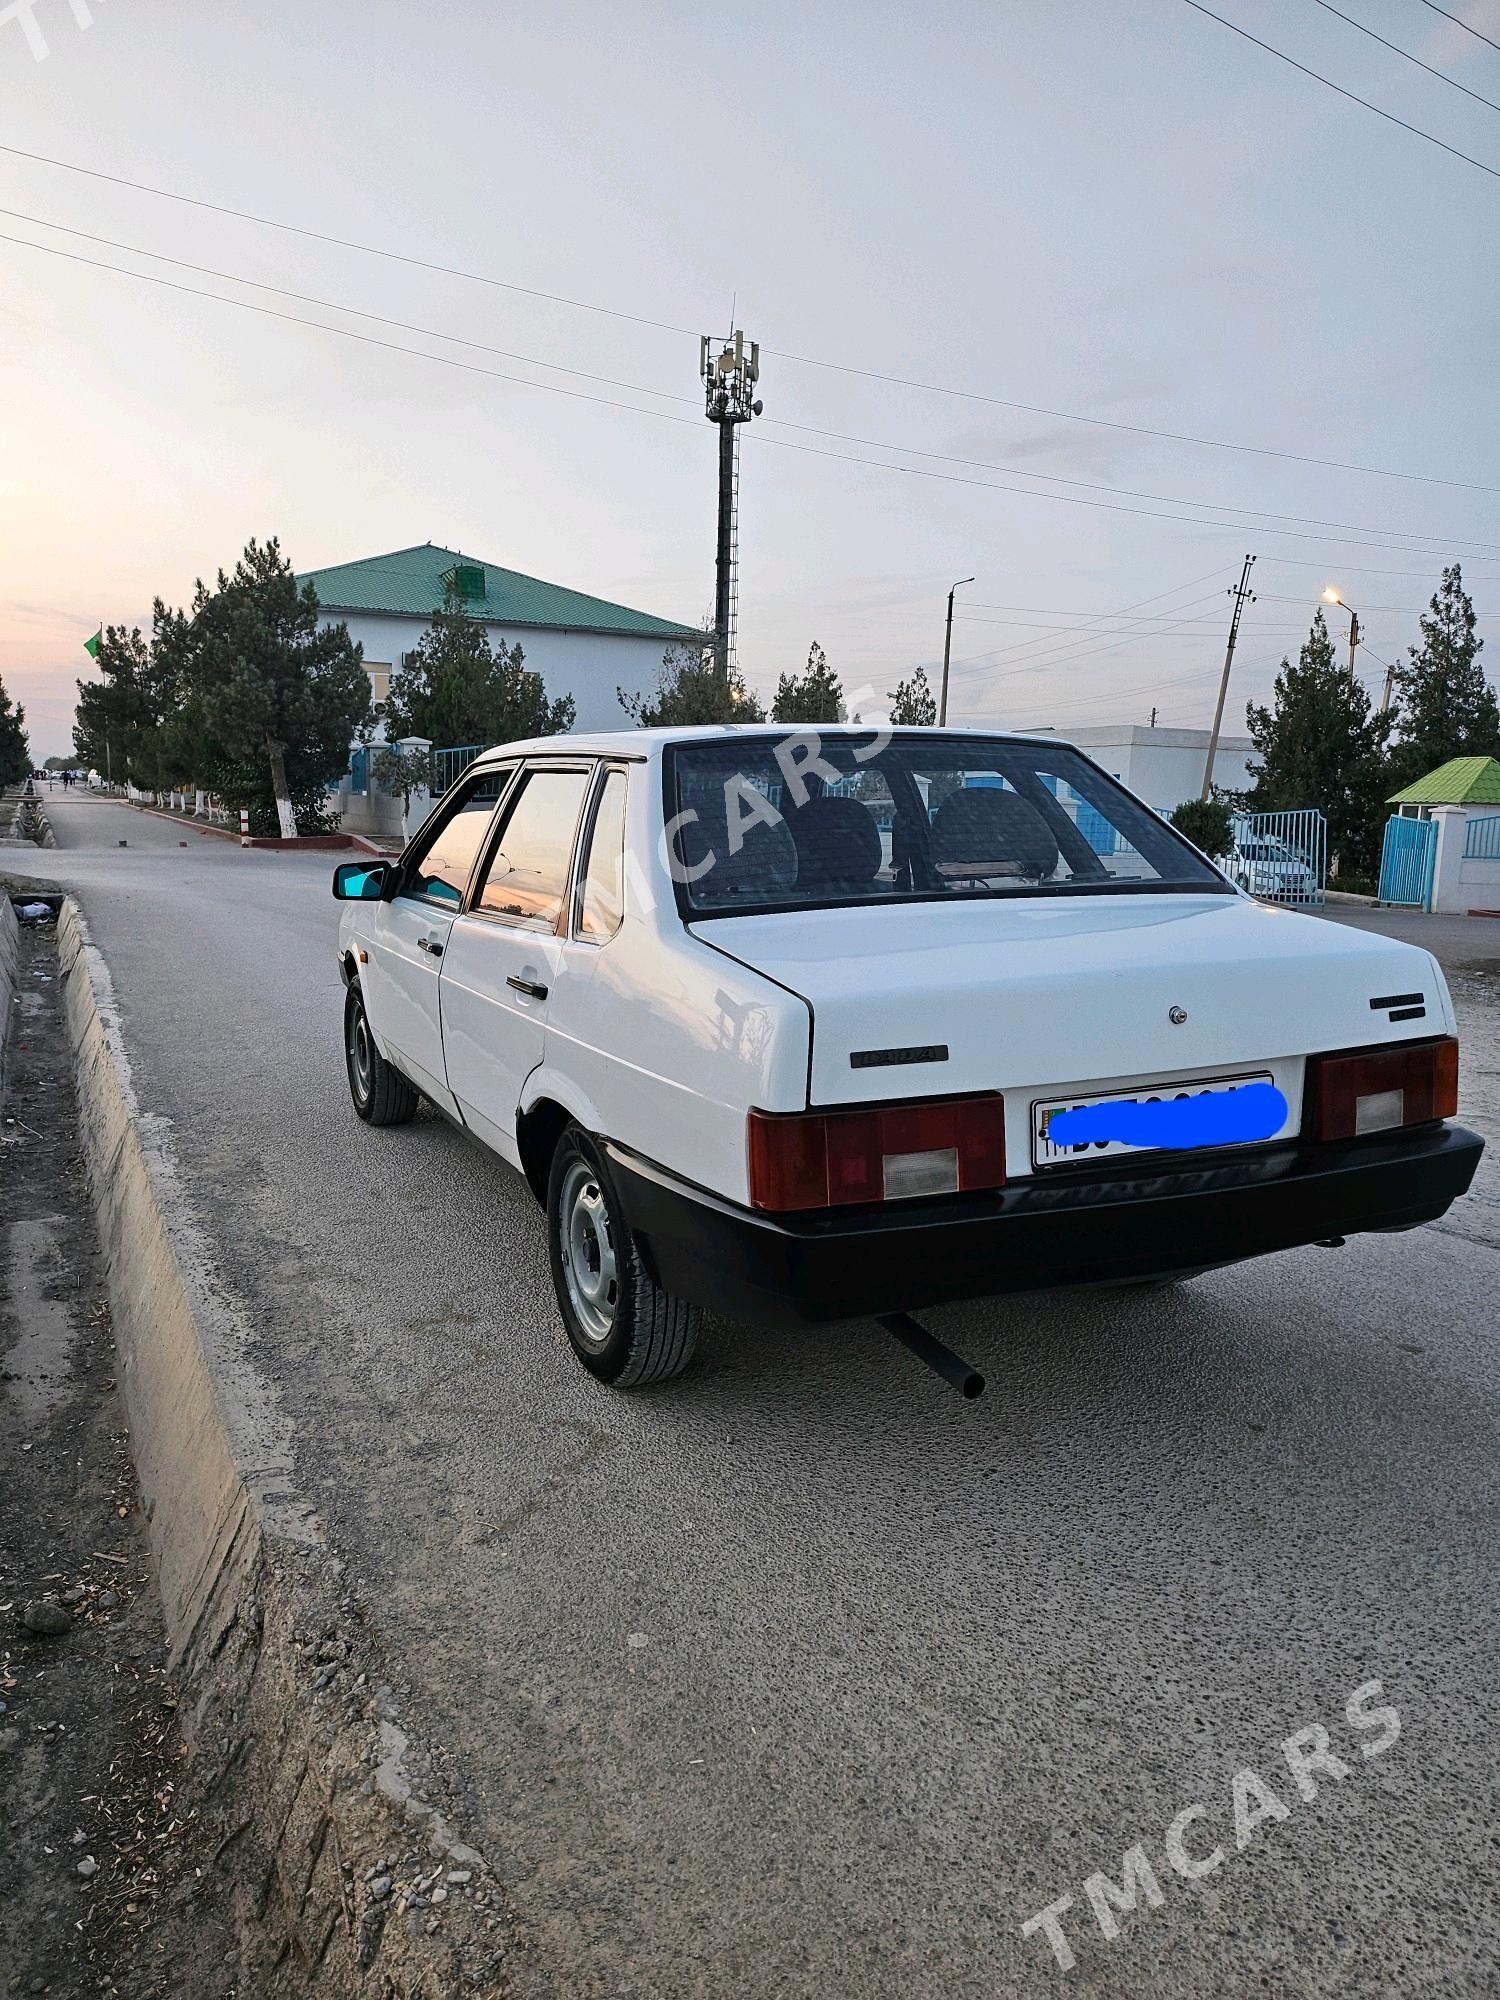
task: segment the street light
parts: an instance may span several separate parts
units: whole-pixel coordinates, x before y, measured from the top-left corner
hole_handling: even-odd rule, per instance
[[[1351,619],[1349,642],[1349,676],[1352,685],[1356,677],[1355,659],[1360,633],[1359,617],[1353,607],[1349,606],[1337,589],[1331,586],[1322,591],[1323,600],[1347,611]]]
[[[951,634],[956,589],[976,580],[973,576],[954,583],[948,594],[944,652],[938,721],[940,726],[946,726],[948,705]]]

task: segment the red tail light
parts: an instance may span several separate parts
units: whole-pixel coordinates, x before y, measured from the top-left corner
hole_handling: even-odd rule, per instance
[[[1418,1043],[1391,1045],[1345,1054],[1310,1057],[1305,1081],[1306,1131],[1316,1140],[1345,1139],[1447,1118],[1457,1113],[1458,1042],[1452,1037]]]
[[[751,1110],[748,1121],[750,1201],[758,1209],[789,1211],[899,1199],[912,1196],[999,1188],[1005,1181],[1003,1099],[992,1093],[969,1098],[882,1105],[849,1111],[779,1114]]]

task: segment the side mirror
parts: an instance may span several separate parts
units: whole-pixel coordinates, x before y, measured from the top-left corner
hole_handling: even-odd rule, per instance
[[[336,900],[381,900],[388,871],[388,863],[348,863],[339,865],[334,872],[332,893]]]

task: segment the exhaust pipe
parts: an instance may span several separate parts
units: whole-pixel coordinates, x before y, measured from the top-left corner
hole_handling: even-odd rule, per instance
[[[895,1313],[876,1316],[876,1323],[892,1334],[920,1360],[959,1391],[965,1399],[973,1400],[983,1394],[986,1385],[984,1376],[938,1339],[908,1313]]]

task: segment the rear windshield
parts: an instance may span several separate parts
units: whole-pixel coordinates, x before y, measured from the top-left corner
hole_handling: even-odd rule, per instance
[[[993,738],[917,735],[827,736],[810,730],[673,744],[667,751],[668,859],[685,913],[707,915],[871,902],[1143,891],[1234,892],[1160,817],[1067,746]]]

